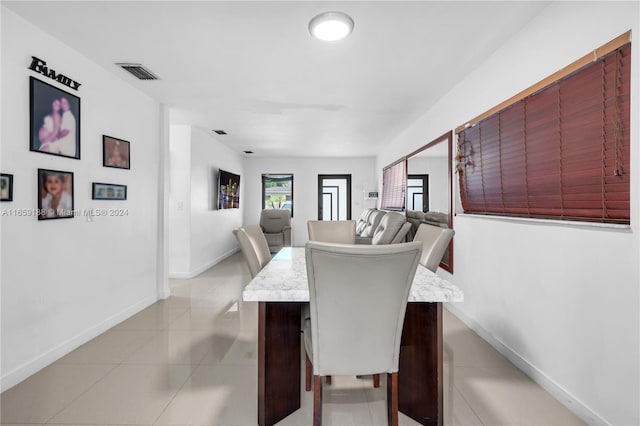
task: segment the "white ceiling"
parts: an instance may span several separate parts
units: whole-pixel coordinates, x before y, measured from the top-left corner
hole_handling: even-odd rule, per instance
[[[256,1],[178,1],[105,2],[87,1],[58,2],[2,1],[4,5],[113,73],[172,108],[171,121],[175,124],[190,124],[207,130],[224,129],[229,135],[214,137],[236,151],[251,150],[258,156],[372,156],[416,119],[465,76],[544,8],[548,2],[368,1]],[[355,21],[354,33],[345,40],[329,43],[313,39],[308,32],[308,21],[317,14],[330,9],[348,13]],[[113,64],[117,62],[142,63],[160,77],[160,81],[139,81]]]

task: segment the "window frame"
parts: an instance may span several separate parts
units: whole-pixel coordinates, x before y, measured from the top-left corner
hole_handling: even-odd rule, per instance
[[[392,211],[404,212],[406,209],[406,196],[407,174],[407,162],[406,157],[403,157],[383,168],[382,184],[382,193],[380,205],[380,209]]]
[[[631,49],[627,33],[589,54],[587,63],[582,58],[559,72],[515,96],[457,129],[458,137],[457,169],[462,206],[466,214],[531,218],[546,220],[630,225],[630,103]],[[514,179],[520,181],[515,192],[513,185]],[[513,166],[519,160],[521,167]]]
[[[264,210],[269,208],[266,204],[266,197],[267,193],[265,183],[268,181],[282,182],[286,181],[290,181],[290,197],[288,200],[285,195],[285,203],[290,201],[291,207],[289,210],[293,219],[294,212],[294,173],[262,173],[261,177],[262,199],[262,209]]]

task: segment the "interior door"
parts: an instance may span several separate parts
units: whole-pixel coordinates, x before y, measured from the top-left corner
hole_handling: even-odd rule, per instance
[[[351,220],[351,174],[346,175],[318,175],[318,220]]]
[[[429,174],[409,174],[407,181],[407,210],[412,212],[412,210],[425,212],[429,211]]]

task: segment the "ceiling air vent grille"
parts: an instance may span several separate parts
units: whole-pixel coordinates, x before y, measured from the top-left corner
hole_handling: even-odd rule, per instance
[[[133,75],[137,78],[141,80],[158,80],[159,78],[141,64],[129,63],[115,63],[119,66]]]

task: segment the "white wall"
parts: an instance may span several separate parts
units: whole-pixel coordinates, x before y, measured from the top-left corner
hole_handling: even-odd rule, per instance
[[[242,225],[242,214],[246,197],[243,193],[245,182],[242,157],[227,147],[207,132],[195,127],[173,125],[170,134],[171,165],[170,210],[170,275],[174,277],[187,278],[195,276],[237,251],[237,243],[232,233],[233,229]],[[217,173],[219,168],[241,175],[240,186],[240,209],[215,210],[213,194],[217,191]]]
[[[639,358],[639,240],[636,228],[639,221],[639,131],[638,108],[640,25],[638,2],[554,2],[521,31],[400,135],[378,156],[376,170],[443,133],[460,125],[558,70],[628,30],[633,29],[631,141],[631,197],[632,229],[599,228],[492,219],[461,215],[455,217],[455,275],[441,272],[464,290],[466,302],[450,305],[452,310],[579,415],[592,424],[640,425]]]
[[[2,147],[1,172],[14,174],[14,202],[1,204],[4,211],[23,209],[33,211],[37,206],[37,168],[46,168],[74,172],[75,210],[106,208],[125,209],[129,215],[118,217],[95,217],[92,222],[81,216],[70,219],[39,221],[33,216],[2,216],[2,390],[12,386],[76,347],[157,300],[157,247],[158,153],[161,124],[161,109],[158,103],[4,8],[2,12]],[[82,83],[77,94],[81,99],[81,160],[76,160],[29,151],[29,77],[34,76],[62,89],[71,90],[29,70],[31,54],[45,60],[51,67]],[[114,136],[131,142],[131,171],[102,167],[102,134]],[[91,182],[108,182],[128,185],[127,201],[92,201]]]
[[[169,207],[169,272],[172,277],[177,273],[190,274],[190,267],[191,253],[190,249],[191,235],[190,213],[191,205],[190,189],[191,185],[191,127],[184,125],[171,125],[169,143],[170,148]]]
[[[365,201],[364,194],[374,190],[377,186],[374,167],[375,161],[374,157],[368,158],[289,158],[277,159],[256,157],[245,159],[245,172],[246,178],[243,182],[245,195],[242,201],[245,205],[244,224],[258,224],[262,207],[262,193],[261,174],[266,173],[294,173],[294,182],[292,230],[292,245],[297,246],[303,245],[308,241],[307,220],[317,220],[318,203],[317,199],[318,174],[352,174],[352,219],[356,219],[361,215]],[[373,205],[368,205],[364,207],[376,207]]]

